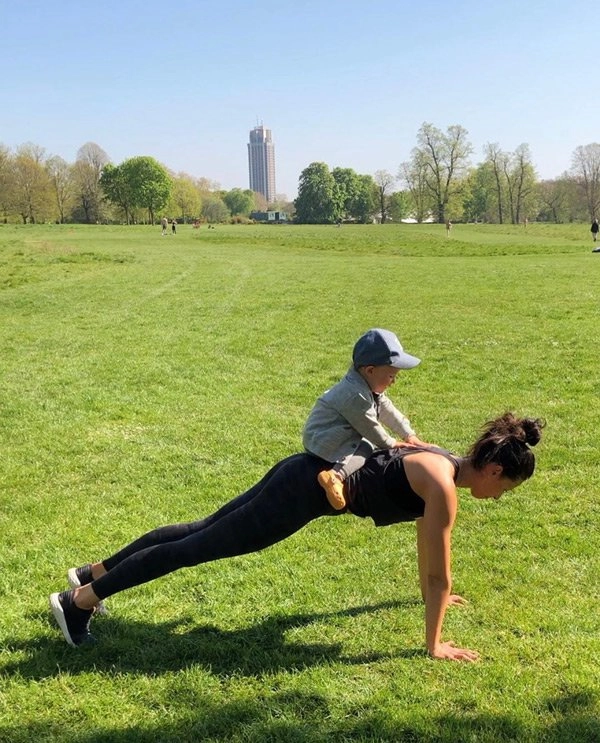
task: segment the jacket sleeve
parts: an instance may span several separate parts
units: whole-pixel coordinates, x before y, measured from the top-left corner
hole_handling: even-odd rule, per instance
[[[400,412],[386,395],[382,394],[379,400],[379,417],[382,423],[395,433],[404,439],[416,433],[411,426],[409,419]]]

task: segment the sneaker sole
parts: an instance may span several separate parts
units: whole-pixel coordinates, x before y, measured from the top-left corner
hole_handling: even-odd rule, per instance
[[[62,606],[59,599],[59,593],[54,593],[50,595],[49,603],[50,601],[50,606],[56,621],[63,634],[66,641],[71,647],[78,647],[73,641],[67,626]]]
[[[78,588],[82,585],[77,575],[77,568],[74,567],[69,569],[67,573],[67,578],[70,588]],[[95,613],[99,615],[104,615],[108,614],[108,611],[104,601],[100,601],[97,605],[95,609]]]

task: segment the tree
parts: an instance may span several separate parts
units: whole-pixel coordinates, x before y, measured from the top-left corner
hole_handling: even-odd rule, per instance
[[[107,199],[113,204],[122,210],[125,218],[125,223],[129,226],[131,219],[131,214],[135,205],[134,198],[131,186],[121,165],[117,166],[109,163],[104,168],[101,175],[99,183]]]
[[[65,223],[68,211],[72,208],[74,192],[71,168],[67,162],[62,158],[58,156],[53,156],[47,160],[46,166],[57,211],[57,218],[60,223]]]
[[[298,197],[295,201],[296,219],[299,223],[316,224],[332,224],[338,221],[342,215],[343,207],[340,192],[335,180],[327,165],[321,162],[314,162],[302,171],[299,181]]]
[[[427,167],[425,157],[423,153],[414,149],[411,161],[405,162],[401,164],[399,172],[399,178],[406,184],[410,198],[412,214],[418,223],[422,223],[429,215],[431,211],[431,195],[428,188],[426,178]]]
[[[210,223],[220,223],[225,222],[230,218],[229,209],[220,196],[212,192],[204,194],[202,202],[202,216]]]
[[[7,222],[9,213],[11,209],[13,180],[12,175],[13,160],[9,149],[0,143],[0,210],[2,213],[3,222]]]
[[[381,223],[385,223],[388,215],[388,198],[392,188],[396,181],[396,177],[385,170],[377,170],[373,177],[379,210]]]
[[[74,182],[75,195],[79,208],[75,213],[75,217],[79,218],[88,223],[102,222],[105,216],[104,203],[104,196],[100,182],[101,175],[104,168],[111,161],[105,151],[93,142],[88,142],[78,149],[75,163],[72,169],[72,174]]]
[[[400,191],[389,194],[388,204],[389,214],[394,221],[399,222],[408,217],[410,212],[410,198],[407,192]]]
[[[528,144],[522,144],[505,160],[504,169],[512,223],[519,224],[530,213],[537,211],[535,170],[532,164]]]
[[[165,167],[153,158],[148,156],[138,156],[126,160],[119,166],[123,172],[123,177],[127,185],[127,189],[131,195],[133,206],[146,209],[150,224],[154,224],[156,212],[165,208],[170,196],[172,187],[171,179]]]
[[[487,143],[484,149],[485,161],[479,168],[479,186],[488,190],[486,201],[490,220],[502,224],[509,218],[514,225],[533,214],[537,214],[537,199],[536,176],[528,145],[520,144],[513,153],[503,151],[497,143]],[[492,206],[496,216],[492,218]]]
[[[170,197],[172,185],[170,176],[165,168],[152,157],[140,156],[123,161],[119,166],[106,165],[101,176],[100,183],[108,199],[123,210],[126,223],[130,224],[134,208],[147,210],[149,223],[154,224],[156,211],[164,209]]]
[[[255,204],[254,191],[248,189],[244,190],[238,188],[234,188],[222,196],[223,200],[230,212],[231,216],[241,215],[247,216],[255,209]]]
[[[494,177],[490,163],[485,162],[480,164],[469,172],[464,182],[463,201],[463,216],[467,221],[480,222],[495,222],[497,217],[496,208],[495,184]]]
[[[197,217],[201,214],[202,200],[198,188],[192,177],[184,173],[180,173],[172,179],[173,185],[169,202],[166,209],[170,214],[178,214],[182,222],[185,222],[186,217]]]
[[[538,221],[561,223],[572,221],[571,204],[571,195],[574,185],[571,179],[565,178],[539,181],[537,189],[540,207],[537,217]]]
[[[577,147],[572,156],[572,163],[571,172],[572,176],[579,187],[586,202],[588,214],[590,220],[600,217],[600,144],[596,143],[592,143],[587,145]]]
[[[18,148],[13,163],[13,175],[14,179],[13,204],[15,209],[22,219],[24,224],[43,221],[49,217],[51,212],[52,197],[49,177],[45,167],[45,149],[31,143],[27,143]]]
[[[253,192],[254,196],[255,209],[258,211],[265,212],[269,209],[269,204],[264,194],[255,191]]]
[[[357,186],[354,198],[350,205],[350,212],[352,217],[361,223],[367,223],[371,221],[375,208],[375,184],[371,175],[366,174],[357,176]]]
[[[352,216],[353,206],[358,194],[359,185],[357,172],[350,168],[345,168],[337,167],[332,170],[332,176],[337,187],[339,200],[341,204],[342,216],[346,218]]]
[[[419,167],[424,167],[423,173],[425,185],[432,199],[437,220],[440,224],[446,222],[446,211],[454,189],[466,170],[472,147],[467,138],[468,132],[462,126],[456,125],[449,126],[445,133],[431,124],[424,123],[418,133],[417,138],[419,146],[413,150],[413,161],[419,161]]]

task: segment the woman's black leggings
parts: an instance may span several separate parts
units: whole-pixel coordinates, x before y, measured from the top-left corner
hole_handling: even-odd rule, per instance
[[[260,550],[286,538],[314,519],[326,515],[338,515],[345,511],[336,511],[329,505],[324,491],[317,482],[317,473],[328,465],[310,454],[296,454],[275,465],[261,481],[204,520],[161,527],[147,533],[104,561],[106,574],[92,582],[91,587],[100,599],[167,574],[180,568]]]

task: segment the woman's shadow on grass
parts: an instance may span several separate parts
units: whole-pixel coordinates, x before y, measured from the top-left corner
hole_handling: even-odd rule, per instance
[[[170,708],[171,714],[156,721],[136,721],[124,728],[122,722],[113,728],[109,721],[84,732],[63,729],[57,734],[56,721],[26,723],[0,729],[0,739],[20,743],[41,740],[59,739],[73,743],[157,743],[182,743],[209,740],[304,741],[308,743],[363,741],[386,743],[414,742],[457,743],[468,741],[503,743],[542,741],[546,743],[591,743],[600,739],[600,724],[595,714],[596,696],[591,691],[566,690],[558,697],[541,701],[541,709],[545,708],[553,713],[551,720],[522,719],[508,711],[504,713],[466,712],[430,713],[423,718],[411,719],[410,714],[402,721],[388,709],[381,709],[376,701],[365,702],[356,710],[340,715],[336,702],[323,695],[300,690],[278,691],[217,703],[209,697],[199,697],[193,710],[186,705]]]
[[[26,657],[4,665],[4,674],[16,673],[26,678],[39,679],[67,671],[71,673],[88,672],[91,667],[110,673],[135,673],[153,675],[176,671],[191,665],[203,667],[215,676],[229,677],[233,673],[254,676],[285,670],[297,670],[334,662],[357,664],[376,661],[384,658],[424,656],[424,650],[414,648],[391,653],[366,652],[359,655],[344,655],[342,642],[326,642],[308,644],[286,640],[286,632],[325,620],[356,617],[362,614],[416,605],[417,600],[385,602],[329,612],[269,616],[249,627],[232,630],[225,630],[209,625],[189,627],[193,620],[185,618],[159,624],[123,619],[111,614],[94,621],[92,628],[98,642],[75,649],[67,646],[58,629],[55,637],[42,637],[29,641],[8,641],[6,649],[25,653]]]

